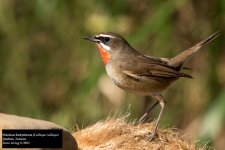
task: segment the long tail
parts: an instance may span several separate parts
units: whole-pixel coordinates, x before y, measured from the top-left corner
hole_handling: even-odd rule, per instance
[[[219,34],[219,32],[218,31],[213,34],[209,36],[200,42],[186,50],[177,55],[169,60],[168,64],[179,69],[179,70],[182,69],[182,68],[187,61],[197,52],[198,52],[199,49],[207,43],[211,41],[216,38]]]

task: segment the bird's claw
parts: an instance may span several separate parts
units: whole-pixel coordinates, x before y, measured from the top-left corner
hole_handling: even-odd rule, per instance
[[[151,133],[149,136],[148,134],[148,139],[151,143],[155,138],[157,134],[156,133],[156,132]]]

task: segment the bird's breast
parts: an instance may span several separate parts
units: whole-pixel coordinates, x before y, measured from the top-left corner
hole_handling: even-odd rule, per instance
[[[123,82],[124,78],[122,76],[122,74],[120,70],[119,69],[119,68],[114,67],[110,64],[107,64],[105,67],[107,74],[114,83],[118,86],[122,88],[121,86],[123,85]]]
[[[115,65],[107,64],[106,67],[106,71],[111,80],[119,87],[122,89],[129,91],[130,91],[143,95],[148,95],[149,93],[148,89],[147,92],[143,89],[143,85],[144,87],[146,83],[143,82],[139,80],[135,80],[131,79],[126,75],[122,72],[124,71],[120,69],[120,68]],[[141,86],[142,88],[139,87]]]

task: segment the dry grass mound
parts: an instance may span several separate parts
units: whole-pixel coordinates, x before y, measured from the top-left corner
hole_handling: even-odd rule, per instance
[[[154,123],[147,123],[138,125],[134,125],[134,123],[127,123],[126,119],[122,118],[115,119],[111,118],[104,121],[98,122],[91,126],[73,133],[73,135],[77,141],[79,149],[86,150],[144,150],[148,150],[146,149],[155,150],[159,150],[163,149],[168,150],[191,150],[204,149],[202,148],[197,148],[196,145],[189,140],[183,135],[177,131],[170,129],[158,129],[158,135],[154,141],[150,142],[149,143],[148,136],[154,128]]]

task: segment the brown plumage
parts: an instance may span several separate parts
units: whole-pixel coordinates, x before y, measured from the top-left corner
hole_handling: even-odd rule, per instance
[[[166,103],[165,99],[161,96],[161,92],[168,88],[168,86],[176,80],[181,77],[192,78],[191,76],[181,72],[185,68],[184,65],[202,46],[216,38],[219,34],[219,32],[216,32],[190,48],[182,52],[171,59],[167,58],[163,58],[144,55],[140,53],[136,50],[121,36],[115,33],[107,32],[109,33],[103,33],[87,37],[85,39],[92,41],[96,43],[101,53],[106,69],[108,75],[116,85],[123,89],[144,95],[149,95],[156,99],[157,103],[153,107],[158,103],[161,105],[161,110],[157,119],[155,128],[149,138],[151,141],[155,137],[159,122],[163,113]],[[149,110],[140,118],[139,123],[143,122],[149,111]]]

